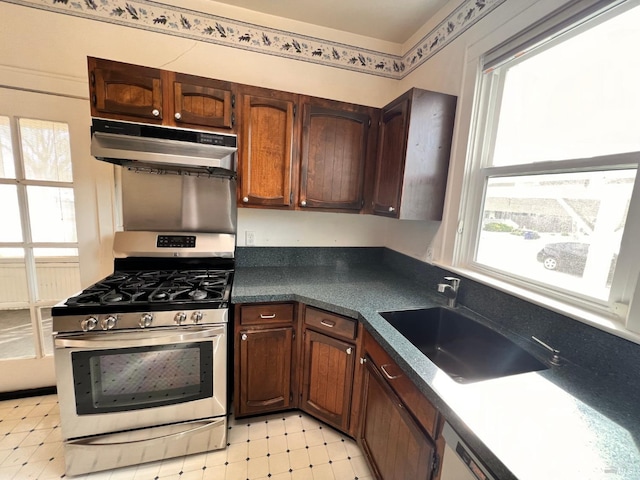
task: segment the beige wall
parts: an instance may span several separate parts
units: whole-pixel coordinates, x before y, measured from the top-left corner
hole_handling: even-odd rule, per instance
[[[461,187],[472,98],[465,90],[464,78],[468,47],[485,39],[533,2],[522,0],[507,1],[404,79],[399,81],[176,37],[8,4],[0,3],[3,28],[0,32],[0,85],[61,93],[88,98],[86,56],[94,56],[299,93],[376,106],[381,106],[413,86],[460,95],[447,203],[447,216],[443,223],[398,221],[364,215],[330,214],[239,209],[238,244],[243,245],[245,231],[255,231],[256,245],[384,245],[422,260],[427,260],[427,249],[439,257],[444,248],[445,228],[457,221],[458,199]],[[169,3],[275,28],[279,28],[390,53],[399,53],[437,25],[460,2],[453,0],[403,47],[327,29],[289,21],[203,0],[189,0]],[[540,0],[537,15],[558,3]]]

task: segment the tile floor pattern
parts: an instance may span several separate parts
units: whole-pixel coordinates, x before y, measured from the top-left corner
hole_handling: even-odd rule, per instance
[[[331,428],[298,411],[237,420],[230,416],[227,449],[198,454],[74,477],[66,477],[59,420],[59,411],[56,395],[0,401],[0,480],[23,480],[27,479],[50,480],[63,478],[89,480],[332,480],[373,480],[361,451],[354,441]]]

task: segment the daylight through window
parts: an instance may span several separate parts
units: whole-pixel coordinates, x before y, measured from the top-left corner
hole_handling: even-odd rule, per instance
[[[637,117],[640,110],[640,57],[635,50],[640,43],[640,6],[616,14],[607,11],[608,18],[584,23],[567,32],[551,29],[547,43],[531,45],[526,54],[518,55],[494,65],[485,65],[482,82],[482,96],[474,159],[465,222],[467,265],[504,280],[527,285],[552,296],[557,295],[576,303],[588,303],[611,312],[614,304],[628,303],[630,294],[623,287],[638,263],[624,239],[625,232],[635,230],[636,221],[631,206],[640,202],[634,190],[638,163],[640,159],[640,137]]]

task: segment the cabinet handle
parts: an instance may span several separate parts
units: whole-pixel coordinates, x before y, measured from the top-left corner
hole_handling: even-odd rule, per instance
[[[153,116],[158,117],[160,115],[160,111],[157,109],[153,109],[152,112],[151,112]]]
[[[329,328],[333,328],[336,324],[336,323],[330,320],[323,319],[320,323],[322,323],[320,324]]]
[[[176,112],[174,115],[174,117],[176,120],[180,120],[181,118],[181,114],[180,112]]]
[[[242,201],[245,203],[248,203],[249,200],[248,197],[244,196],[246,197],[243,197]]]
[[[353,354],[352,353],[352,347],[348,347],[346,350],[346,354],[349,355]]]
[[[248,337],[246,333],[243,333],[241,336],[241,340],[246,341]]]
[[[391,213],[395,212],[395,208],[391,206],[388,209],[389,212]]]
[[[97,97],[94,93],[91,98],[92,98],[92,102],[95,107],[97,104]]]
[[[263,319],[272,319],[276,317],[276,314],[274,313],[272,314],[260,314],[260,318]]]
[[[95,72],[91,72],[90,77],[90,81],[91,85],[95,86],[96,81]]]
[[[385,367],[388,365],[381,365],[380,368],[387,378],[391,380],[395,379],[400,377],[402,375],[398,375],[394,376],[389,374]]]
[[[306,201],[304,200],[303,199],[300,203],[301,206],[304,207],[307,205]]]
[[[360,364],[364,365],[367,361],[367,359],[362,357],[360,357]]]

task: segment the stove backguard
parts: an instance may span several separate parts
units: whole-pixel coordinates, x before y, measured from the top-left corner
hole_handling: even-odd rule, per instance
[[[235,234],[237,226],[236,195],[236,179],[232,176],[219,176],[185,171],[179,172],[122,168],[121,175],[123,222],[124,230],[131,231],[203,232],[210,232],[228,234]]]

